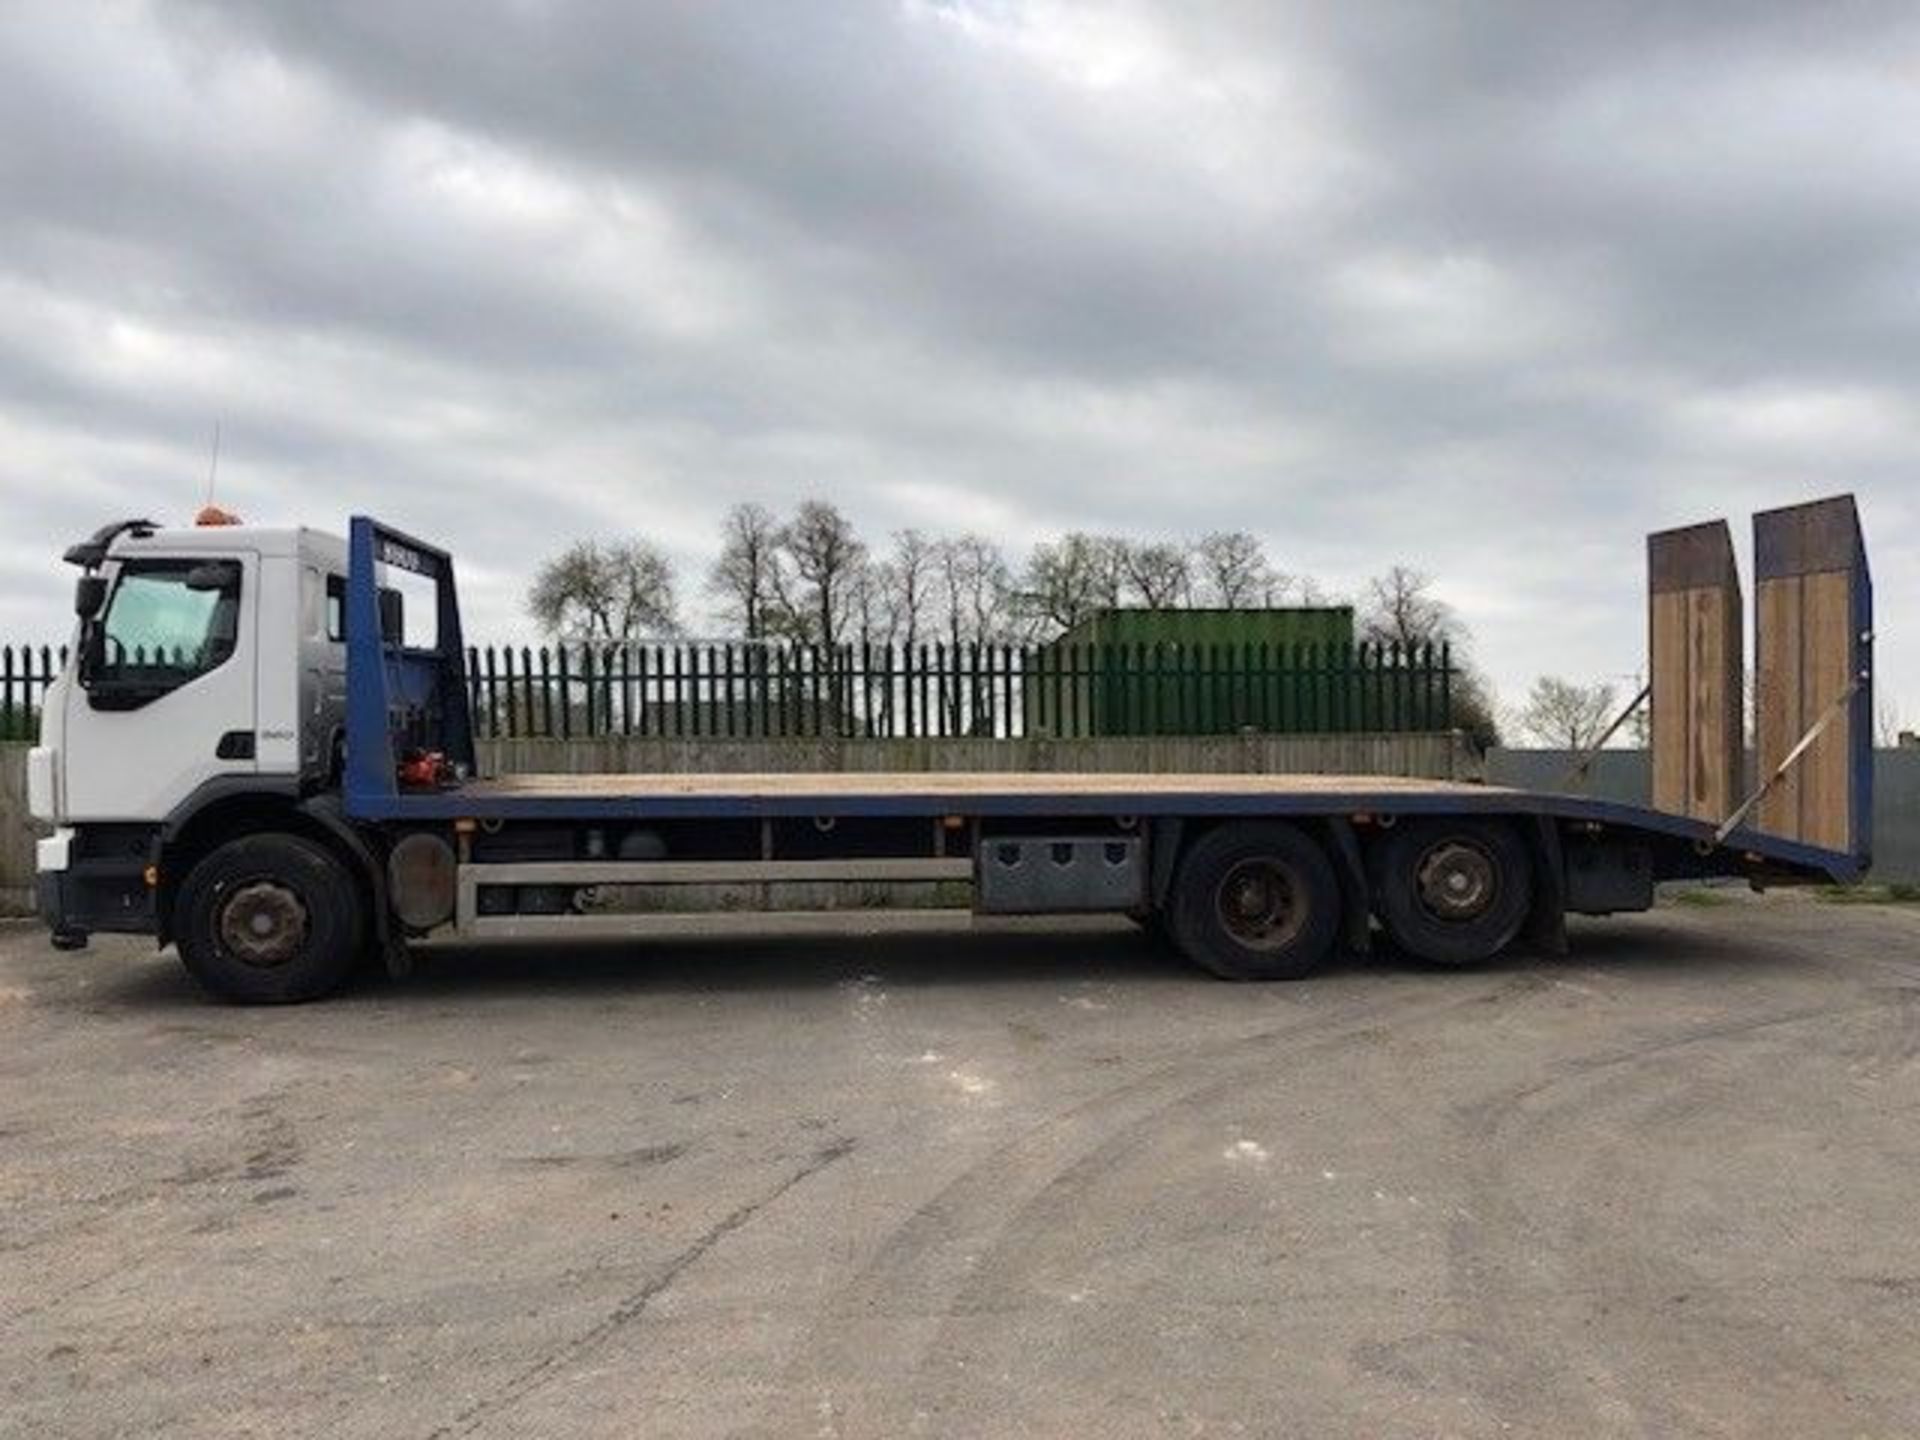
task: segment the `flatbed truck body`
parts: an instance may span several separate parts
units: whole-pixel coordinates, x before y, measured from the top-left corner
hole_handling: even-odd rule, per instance
[[[1658,881],[1730,875],[1758,885],[1854,881],[1866,870],[1871,756],[1853,713],[1868,702],[1872,637],[1862,554],[1841,638],[1850,683],[1763,792],[1818,747],[1842,746],[1845,847],[1760,829],[1753,797],[1732,815],[1683,814],[1591,798],[1457,781],[1358,775],[998,773],[479,775],[452,557],[368,517],[355,517],[344,542],[311,531],[165,530],[140,522],[110,528],[68,554],[82,569],[72,669],[49,696],[45,739],[29,764],[34,811],[57,828],[41,848],[40,905],[57,942],[76,946],[96,931],[133,931],[175,943],[194,977],[221,998],[268,1002],[324,995],[367,955],[402,973],[411,941],[437,933],[530,938],[644,934],[655,921],[618,903],[622,892],[718,882],[946,881],[968,884],[976,911],[1002,914],[1127,913],[1213,973],[1239,980],[1308,974],[1337,948],[1365,950],[1378,936],[1439,964],[1480,961],[1522,938],[1561,947],[1565,915],[1647,909]],[[136,600],[190,632],[191,660],[147,674],[118,655],[123,609]],[[432,588],[431,643],[407,640],[391,582],[398,573]]]

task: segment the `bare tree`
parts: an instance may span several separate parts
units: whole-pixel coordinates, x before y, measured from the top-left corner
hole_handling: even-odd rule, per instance
[[[1330,606],[1342,603],[1338,598],[1312,577],[1307,575],[1281,576],[1281,585],[1291,591],[1294,604],[1307,607]]]
[[[1494,692],[1490,680],[1459,651],[1454,651],[1448,722],[1451,728],[1459,732],[1482,753],[1502,742]]]
[[[907,528],[894,532],[887,562],[878,568],[884,602],[889,612],[889,639],[908,646],[917,644],[935,599],[944,542],[933,541],[917,528]]]
[[[1491,684],[1472,662],[1469,652],[1470,633],[1451,608],[1433,594],[1431,577],[1406,565],[1397,565],[1369,582],[1360,607],[1360,639],[1371,644],[1400,646],[1403,651],[1430,644],[1449,646],[1452,672],[1450,724],[1483,751],[1499,742],[1499,727]]]
[[[1117,548],[1118,561],[1128,590],[1144,606],[1155,609],[1180,608],[1190,602],[1193,585],[1193,569],[1187,548],[1174,542],[1121,542]]]
[[[954,645],[972,642],[985,643],[1004,640],[1010,632],[1008,611],[1012,577],[1004,555],[991,541],[973,533],[940,541],[937,547],[938,595],[946,637]]]
[[[846,588],[851,629],[860,644],[891,645],[900,639],[907,617],[900,605],[900,583],[894,562],[867,560],[848,576]]]
[[[749,640],[760,640],[774,630],[780,589],[779,568],[783,562],[779,544],[779,526],[771,512],[757,504],[743,502],[729,511],[724,521],[722,546],[707,579],[707,592],[719,601],[719,614]]]
[[[530,614],[549,633],[568,638],[625,641],[649,634],[672,634],[678,630],[672,565],[663,552],[643,539],[609,542],[579,541],[543,564],[529,590],[526,603]]]
[[[1616,713],[1617,691],[1609,681],[1580,684],[1555,676],[1541,676],[1535,681],[1517,720],[1522,731],[1546,746],[1582,752],[1597,742]]]
[[[1019,581],[1019,602],[1029,622],[1039,631],[1055,633],[1069,629],[1093,612],[1120,604],[1122,573],[1119,559],[1120,541],[1083,532],[1070,532],[1054,542],[1036,544]]]
[[[1451,608],[1433,594],[1431,577],[1406,565],[1397,565],[1369,581],[1360,619],[1362,639],[1375,644],[1397,644],[1404,647],[1453,642],[1464,634]]]
[[[821,500],[807,500],[779,533],[780,550],[787,564],[773,572],[785,620],[797,639],[830,648],[840,641],[852,608],[854,581],[865,565],[867,552],[848,519],[837,508]]]
[[[1216,531],[1203,536],[1193,547],[1193,564],[1197,574],[1197,589],[1206,604],[1229,609],[1266,607],[1278,604],[1287,586],[1287,579],[1273,568],[1259,539],[1247,531]]]
[[[1898,704],[1892,696],[1883,694],[1878,697],[1875,709],[1875,745],[1882,748],[1895,748],[1899,746],[1903,728]]]

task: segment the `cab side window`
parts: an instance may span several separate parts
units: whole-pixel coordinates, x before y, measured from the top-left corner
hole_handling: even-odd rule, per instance
[[[235,561],[155,561],[127,561],[121,568],[85,660],[82,678],[96,709],[130,709],[147,703],[219,667],[233,654],[238,636],[242,567]]]

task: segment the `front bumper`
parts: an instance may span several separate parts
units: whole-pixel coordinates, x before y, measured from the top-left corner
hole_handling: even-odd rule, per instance
[[[36,841],[35,903],[39,916],[49,929],[57,932],[66,928],[63,915],[64,903],[62,880],[69,864],[74,831],[62,827]]]
[[[146,860],[122,854],[88,856],[85,845],[76,845],[76,831],[63,827],[36,843],[36,907],[42,920],[56,936],[82,936],[93,933],[156,934],[154,894],[146,879]]]
[[[35,901],[37,914],[50,931],[62,931],[70,928],[65,922],[62,876],[58,873],[42,872],[36,875],[35,888]]]

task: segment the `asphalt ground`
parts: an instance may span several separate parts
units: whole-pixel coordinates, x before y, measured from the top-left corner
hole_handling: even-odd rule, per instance
[[[1790,899],[1693,906],[1574,926],[1574,954],[1445,973],[1382,959],[1297,985],[1233,986],[1188,971],[1126,926],[1071,924],[887,934],[706,936],[627,946],[438,949],[407,983],[369,982],[323,1005],[256,1011],[204,1003],[171,957],[129,940],[58,955],[31,926],[0,926],[0,1433],[9,1436],[1093,1436],[1912,1435],[1920,1432],[1920,910]]]

